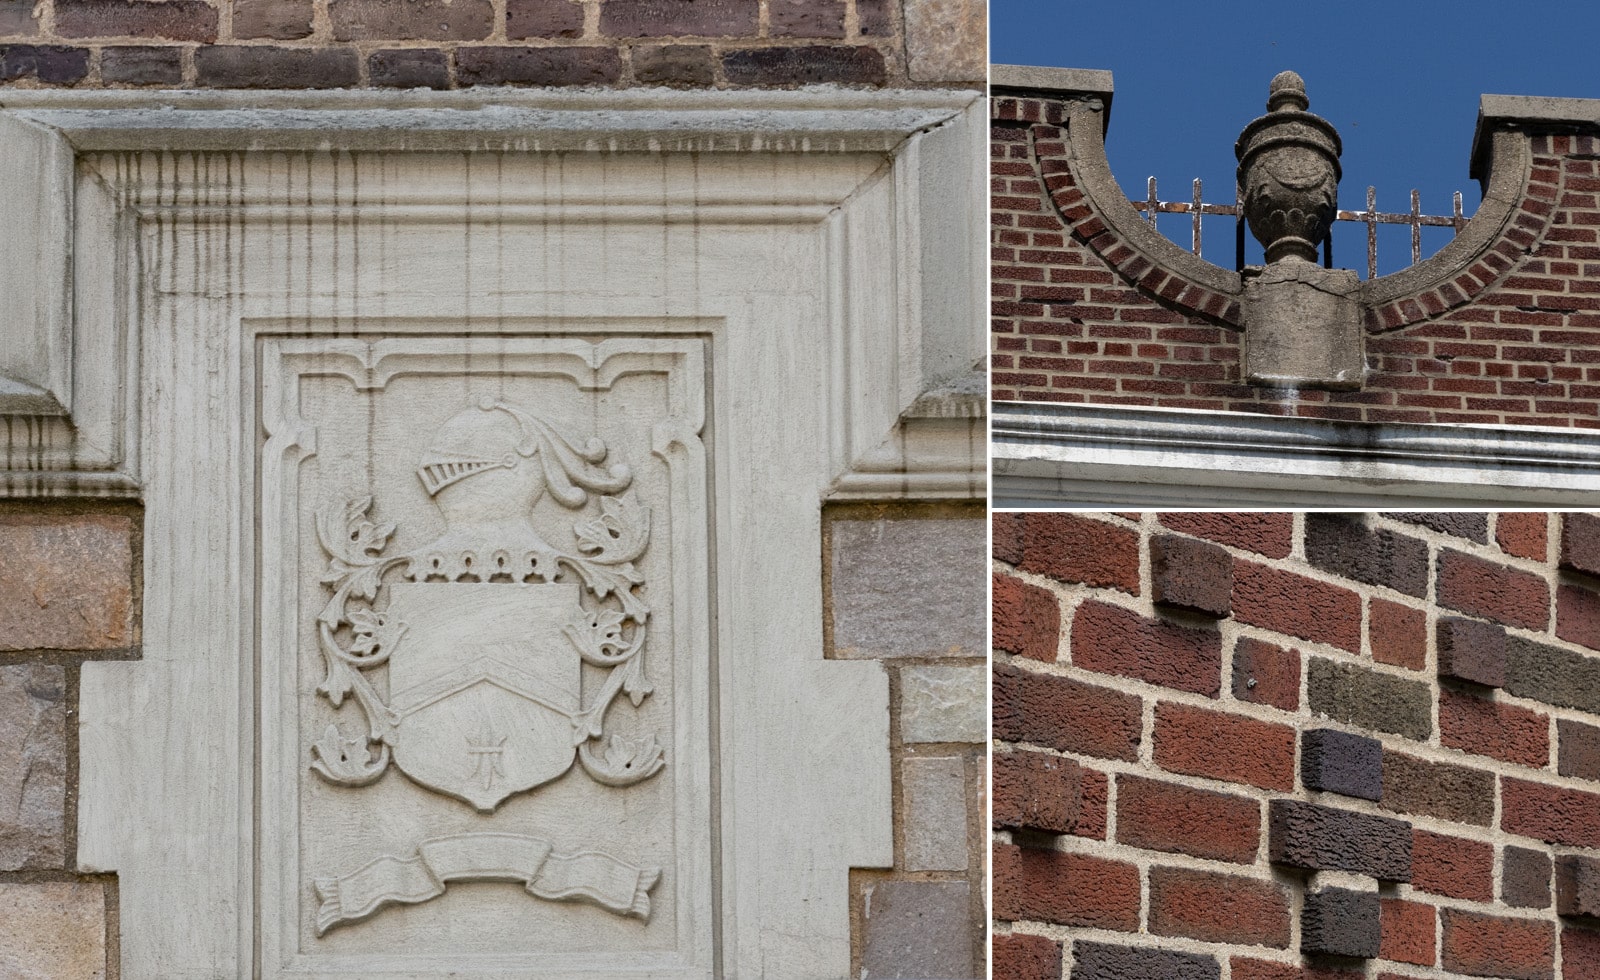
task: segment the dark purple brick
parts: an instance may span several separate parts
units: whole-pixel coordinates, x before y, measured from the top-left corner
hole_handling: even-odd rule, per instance
[[[107,85],[156,85],[177,86],[182,80],[181,49],[176,47],[142,46],[109,46],[103,49],[101,56],[101,78]]]
[[[1407,595],[1421,597],[1426,594],[1428,579],[1428,548],[1426,542],[1386,529],[1376,529],[1366,526],[1359,515],[1308,513],[1305,517],[1304,543],[1308,561],[1316,568],[1357,581],[1392,588]]]
[[[1069,980],[1219,980],[1220,966],[1214,957],[1148,947],[1127,947],[1079,940],[1073,944],[1074,964]]]
[[[1269,859],[1276,864],[1314,870],[1341,870],[1370,876],[1382,881],[1407,882],[1411,880],[1412,829],[1408,822],[1288,799],[1274,799],[1269,802]]]
[[[297,40],[310,36],[314,27],[313,21],[314,15],[312,0],[233,0],[232,37],[239,39]]]
[[[0,45],[0,81],[10,81],[30,77],[47,84],[71,84],[82,80],[88,73],[89,53],[87,49],[61,46]]]
[[[60,36],[76,38],[94,38],[128,36],[198,42],[213,42],[217,39],[218,16],[217,9],[198,0],[165,0],[158,2],[143,0],[55,0],[55,29]]]
[[[507,37],[514,40],[533,38],[576,38],[582,36],[584,15],[581,5],[573,0],[506,0]]]
[[[845,37],[845,4],[840,0],[769,0],[769,31],[774,37],[838,39]]]
[[[1309,789],[1338,793],[1345,796],[1376,801],[1382,798],[1383,748],[1379,740],[1330,729],[1316,729],[1303,732],[1301,748],[1301,774],[1304,785]]]
[[[373,51],[368,59],[368,71],[370,83],[378,87],[443,89],[449,87],[448,57],[442,50],[405,48]]]
[[[1330,888],[1306,894],[1301,919],[1301,951],[1306,954],[1333,955],[1368,959],[1378,957],[1381,937],[1379,897],[1377,893]]]
[[[1558,770],[1560,775],[1600,781],[1600,728],[1567,719],[1558,719]]]
[[[1439,675],[1496,688],[1503,687],[1506,679],[1507,639],[1505,629],[1498,625],[1461,617],[1443,616],[1438,619],[1436,636]]]
[[[1551,884],[1552,860],[1546,852],[1507,845],[1503,854],[1502,899],[1508,906],[1539,909],[1548,908],[1551,903]]]
[[[456,53],[458,82],[463,85],[519,84],[557,86],[604,85],[614,84],[619,80],[622,68],[620,55],[615,48],[594,46],[554,47],[493,47],[459,47]]]
[[[1480,512],[1425,512],[1421,513],[1407,512],[1389,512],[1382,516],[1423,527],[1442,533],[1481,543],[1487,543],[1487,514]]]
[[[882,53],[870,46],[812,45],[812,46],[742,49],[725,52],[723,58],[724,72],[729,84],[755,86],[795,86],[826,83],[881,85],[888,75]]]
[[[357,51],[349,48],[327,49],[279,47],[262,45],[239,46],[218,45],[198,47],[195,52],[197,79],[200,86],[226,88],[284,88],[317,89],[352,87],[358,83],[359,67]]]
[[[475,41],[489,37],[494,27],[494,10],[489,0],[406,0],[397,4],[391,0],[329,0],[328,13],[335,38],[339,40],[391,40]]]
[[[1555,889],[1557,913],[1562,916],[1595,920],[1600,920],[1600,859],[1578,855],[1560,855],[1555,860]]]
[[[755,35],[758,26],[759,8],[757,0],[607,0],[601,5],[600,30],[604,35],[615,38],[646,37],[740,37]]]
[[[1600,514],[1582,513],[1566,513],[1561,516],[1560,566],[1564,569],[1600,576]]]

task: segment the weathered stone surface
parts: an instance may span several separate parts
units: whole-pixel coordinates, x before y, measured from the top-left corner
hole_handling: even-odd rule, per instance
[[[1380,904],[1377,892],[1361,892],[1345,889],[1329,888],[1306,895],[1301,920],[1301,951],[1310,954],[1323,954],[1372,959],[1380,954]]]
[[[905,5],[905,28],[910,77],[915,81],[938,82],[974,81],[984,78],[987,66],[987,5],[985,0],[921,0]]]
[[[1383,752],[1381,743],[1375,739],[1329,729],[1317,729],[1304,732],[1301,747],[1301,774],[1304,785],[1309,789],[1327,791],[1361,799],[1378,800],[1382,798],[1382,774]]]
[[[0,516],[0,651],[33,649],[100,650],[130,646],[135,642],[132,623],[130,519],[119,515],[10,514]]]
[[[1410,824],[1403,821],[1292,800],[1276,799],[1269,802],[1269,858],[1273,863],[1315,870],[1342,870],[1366,875],[1385,881],[1407,882],[1411,880],[1412,833]]]
[[[1351,664],[1337,663],[1323,658],[1311,657],[1307,665],[1307,701],[1312,711],[1351,725],[1420,740],[1426,740],[1432,731],[1432,693],[1426,684],[1370,670]]]
[[[969,912],[969,885],[965,882],[894,881],[869,885],[864,912],[864,940],[861,963],[864,977],[886,980],[940,980],[981,975],[974,963],[974,941]]]
[[[835,520],[831,526],[831,580],[834,655],[851,658],[902,656],[985,656],[987,537],[985,521],[978,519],[941,520]]]
[[[901,674],[901,739],[907,742],[953,742],[980,743],[985,739],[985,688],[982,667],[919,666],[906,668]]]
[[[65,742],[66,738],[65,669],[58,666],[31,664],[0,667],[0,870],[10,870],[61,867],[64,863]]]
[[[10,980],[100,980],[106,975],[104,887],[96,883],[46,882],[42,883],[0,883],[0,976]]]
[[[968,867],[966,803],[964,761],[961,757],[907,758],[901,767],[905,809],[904,864],[907,871],[963,871]]]
[[[1270,264],[1259,274],[1247,278],[1241,305],[1245,342],[1245,365],[1250,383],[1278,387],[1313,387],[1339,390],[1359,388],[1364,369],[1364,341],[1359,300],[1360,282],[1354,270],[1325,268],[1305,262],[1291,261]]]

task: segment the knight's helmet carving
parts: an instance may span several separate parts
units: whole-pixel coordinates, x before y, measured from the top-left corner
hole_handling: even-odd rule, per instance
[[[518,518],[525,519],[546,489],[566,508],[579,508],[588,500],[588,492],[611,493],[627,488],[633,475],[625,464],[602,466],[609,450],[599,438],[592,438],[580,445],[543,420],[501,400],[488,398],[454,415],[442,424],[422,456],[416,473],[450,526]]]

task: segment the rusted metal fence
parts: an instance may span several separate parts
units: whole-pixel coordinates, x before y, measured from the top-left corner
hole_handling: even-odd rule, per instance
[[[1411,263],[1421,261],[1421,227],[1451,227],[1457,235],[1469,219],[1463,215],[1461,191],[1453,192],[1453,215],[1426,215],[1421,213],[1419,192],[1414,189],[1410,192],[1410,211],[1405,213],[1377,212],[1375,188],[1368,186],[1365,210],[1339,209],[1335,221],[1354,222],[1366,225],[1367,271],[1368,279],[1377,277],[1377,225],[1382,224],[1398,224],[1411,226]],[[1204,203],[1202,199],[1202,181],[1197,178],[1193,180],[1191,201],[1163,201],[1159,199],[1156,177],[1149,177],[1146,200],[1130,198],[1130,202],[1155,227],[1159,213],[1191,215],[1191,251],[1198,257],[1202,257],[1202,218],[1207,215],[1227,215],[1235,218],[1235,249],[1236,269],[1242,270],[1244,266],[1246,224],[1243,218],[1235,187],[1235,203],[1225,205]],[[1323,241],[1323,265],[1331,268],[1333,263],[1331,233]]]

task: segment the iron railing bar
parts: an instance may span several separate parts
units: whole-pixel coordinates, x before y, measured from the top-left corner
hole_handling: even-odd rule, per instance
[[[1420,196],[1418,190],[1412,189],[1410,198],[1411,204],[1411,231],[1412,265],[1420,262],[1421,246]]]
[[[1366,199],[1367,205],[1365,222],[1367,226],[1368,276],[1369,280],[1376,278],[1377,258],[1376,226],[1375,193],[1375,186],[1369,185]]]
[[[1197,257],[1202,257],[1202,219],[1204,212],[1204,206],[1202,200],[1202,183],[1199,177],[1193,179],[1192,189],[1193,199],[1192,240],[1192,252]]]
[[[1153,228],[1159,228],[1157,220],[1160,207],[1157,191],[1157,180],[1155,176],[1150,176],[1147,183],[1148,195],[1148,209],[1147,213],[1149,222]]]

